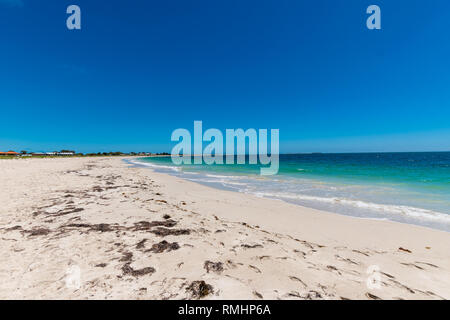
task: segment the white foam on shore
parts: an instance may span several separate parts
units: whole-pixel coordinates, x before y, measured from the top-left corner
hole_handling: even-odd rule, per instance
[[[167,169],[179,172],[181,171],[181,168],[173,166],[158,165],[151,163],[147,162],[143,162],[135,160],[129,160],[128,162],[132,164],[138,165],[155,168],[163,169]]]
[[[190,181],[198,182],[202,183],[219,183],[224,185],[225,186],[231,185],[242,186],[248,186],[246,185],[248,184],[239,182],[231,181],[224,179],[213,180],[209,179],[193,178],[186,178]]]
[[[320,197],[297,194],[280,193],[256,192],[253,194],[263,197],[277,198],[281,199],[300,200],[313,201],[327,203],[331,204],[351,206],[352,207],[376,211],[378,213],[385,213],[428,220],[450,224],[450,215],[443,213],[430,210],[413,207],[402,205],[394,205],[378,204],[374,203],[335,197],[325,198],[327,197]]]
[[[222,178],[229,179],[239,179],[243,178],[242,176],[238,176],[224,175],[218,175],[210,174],[206,174],[207,177],[217,178],[224,179]]]

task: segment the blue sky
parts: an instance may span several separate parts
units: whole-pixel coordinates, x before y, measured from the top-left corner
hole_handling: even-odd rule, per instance
[[[175,128],[192,129],[194,120],[202,120],[205,128],[280,128],[280,148],[282,152],[450,151],[450,2],[446,0],[425,1],[409,0],[384,1],[376,0],[316,1],[160,0],[101,1],[88,0],[0,0],[0,149],[47,151],[68,148],[84,152],[97,151],[169,151],[174,144],[169,138]],[[69,31],[66,27],[66,7],[72,4],[80,5],[82,13],[82,31]],[[367,30],[365,9],[371,4],[380,5],[382,13],[382,30]]]

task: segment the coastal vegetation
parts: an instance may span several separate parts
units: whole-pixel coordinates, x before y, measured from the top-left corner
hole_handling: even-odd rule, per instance
[[[170,155],[167,153],[161,153],[139,152],[131,152],[127,153],[118,151],[114,152],[108,152],[86,153],[76,152],[72,150],[65,150],[49,152],[30,152],[23,150],[18,153],[13,151],[3,152],[0,151],[0,159],[6,159],[29,158],[45,158],[68,157],[100,157],[123,156],[137,156]]]

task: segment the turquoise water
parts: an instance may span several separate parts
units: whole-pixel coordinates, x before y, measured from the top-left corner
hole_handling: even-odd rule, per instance
[[[280,165],[279,174],[272,176],[259,176],[259,165],[185,165],[177,166],[173,164],[170,157],[150,158],[142,158],[134,163],[151,167],[156,170],[169,173],[186,179],[215,187],[241,192],[250,193],[258,196],[277,199],[305,206],[363,218],[384,219],[426,226],[450,232],[450,152],[434,152],[432,153],[370,153],[348,154],[302,154],[280,155]]]

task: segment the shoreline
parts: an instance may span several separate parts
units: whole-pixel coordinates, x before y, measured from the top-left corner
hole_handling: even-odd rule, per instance
[[[248,187],[252,185],[254,178],[252,175],[248,175],[232,172],[228,181],[226,173],[220,173],[213,171],[189,171],[185,172],[180,170],[181,168],[163,163],[156,163],[145,161],[145,157],[123,160],[128,164],[146,168],[156,172],[166,174],[188,181],[215,189],[236,192],[256,196],[260,198],[275,200],[299,206],[299,207],[312,209],[354,218],[395,222],[403,224],[419,226],[431,229],[450,233],[450,215],[441,211],[434,211],[434,209],[426,208],[403,203],[386,203],[348,197],[342,197],[329,195],[328,197],[318,196],[311,196],[300,194],[283,194],[283,191],[279,189],[273,189],[279,191],[261,190],[256,190],[248,191]],[[366,185],[354,184],[349,186],[356,186],[368,188],[379,186],[375,185]],[[312,181],[319,182],[323,182],[323,180],[309,179]],[[239,185],[245,185],[245,191],[243,191]],[[236,175],[240,176],[238,180],[234,179]],[[234,186],[237,182],[238,186]]]
[[[144,168],[129,167],[123,160],[131,157],[94,158],[34,159],[5,163],[0,160],[0,170],[4,176],[1,199],[3,206],[0,210],[0,236],[5,244],[0,250],[4,258],[0,265],[0,298],[71,299],[182,299],[186,298],[235,299],[450,299],[450,238],[447,232],[390,221],[362,219],[312,209],[276,200],[256,197],[252,195],[216,189]],[[75,266],[80,269],[82,280],[78,289],[67,287],[67,270]],[[370,266],[379,266],[380,288],[367,288]],[[204,297],[198,297],[199,280],[212,288]]]

